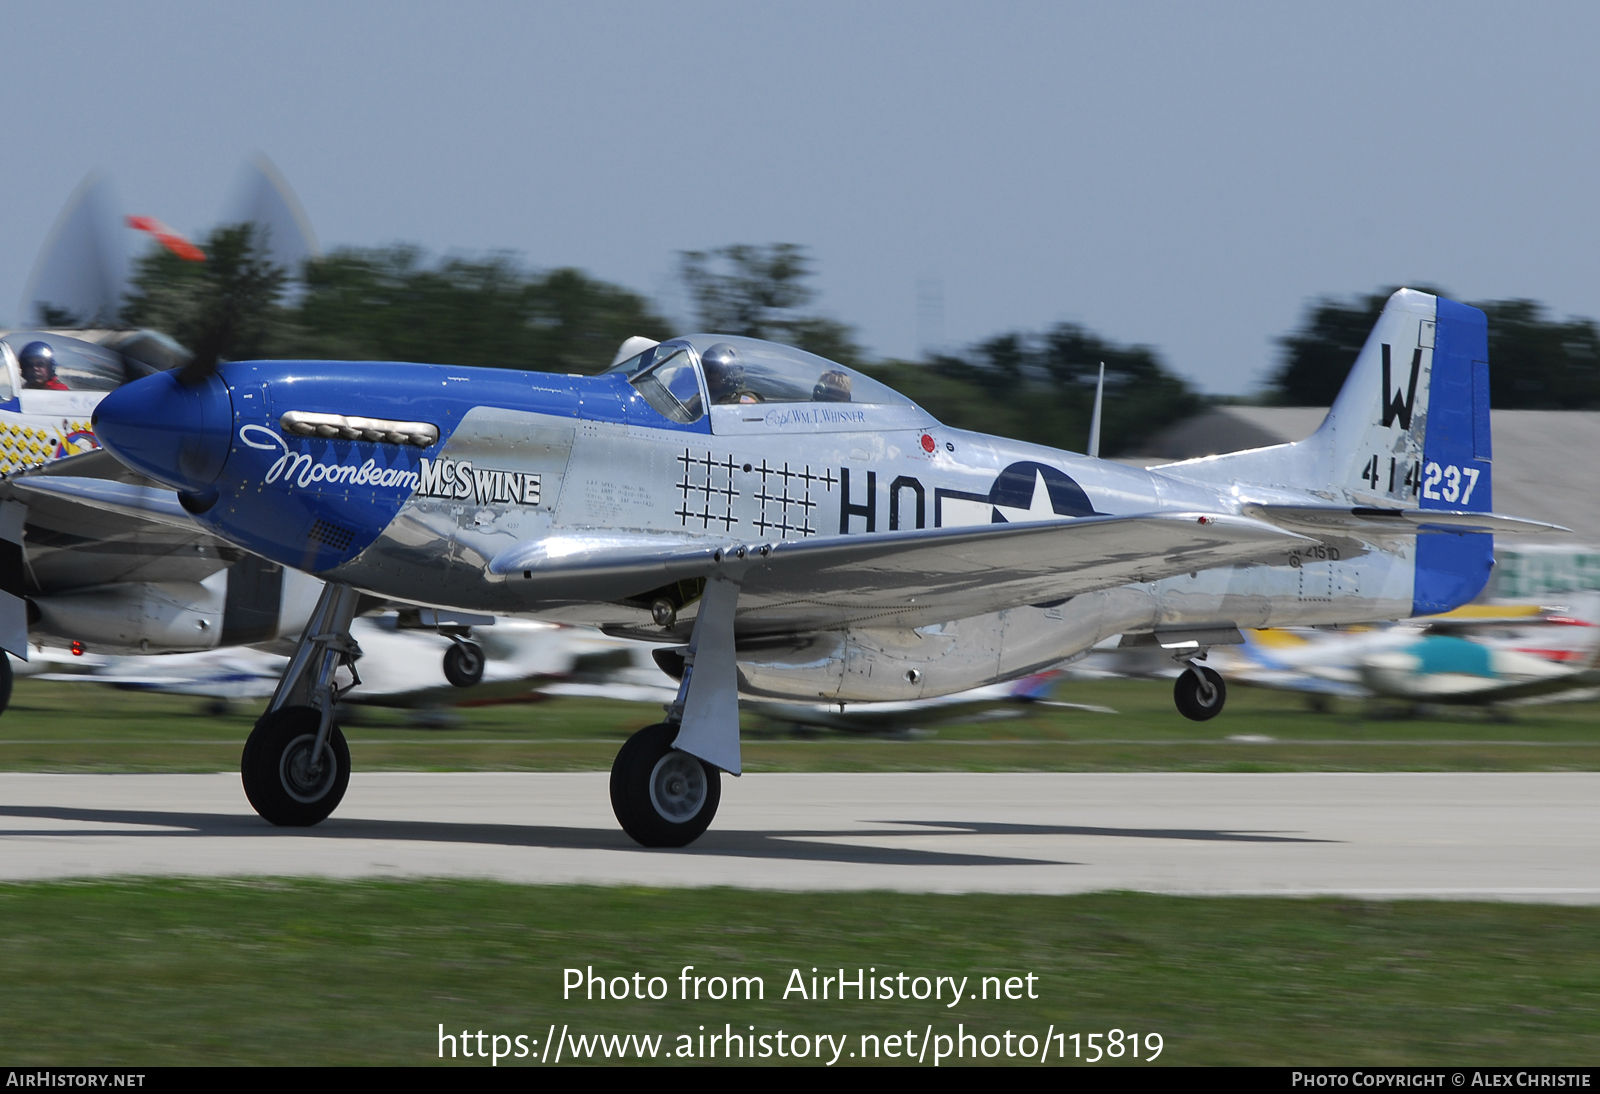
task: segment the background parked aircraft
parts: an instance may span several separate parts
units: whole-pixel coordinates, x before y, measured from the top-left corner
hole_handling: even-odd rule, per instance
[[[1349,631],[1287,630],[1246,631],[1244,645],[1213,652],[1211,660],[1228,679],[1255,686],[1301,692],[1313,697],[1380,698],[1418,704],[1490,705],[1523,701],[1581,700],[1591,698],[1600,681],[1596,661],[1600,643],[1600,593],[1576,596],[1569,605],[1556,607],[1533,604],[1473,605],[1439,616],[1388,626]]]
[[[344,698],[344,703],[425,710],[463,702],[527,696],[538,682],[571,675],[584,658],[623,644],[593,632],[580,632],[540,622],[508,620],[473,631],[471,643],[428,629],[405,626],[400,611],[355,619],[350,632],[364,653],[357,665],[363,683]],[[259,648],[239,647],[160,657],[85,655],[80,659],[53,655],[44,672],[30,674],[44,681],[96,684],[207,698],[223,702],[260,700],[272,695],[289,655]],[[458,651],[466,644],[475,660],[463,667]]]

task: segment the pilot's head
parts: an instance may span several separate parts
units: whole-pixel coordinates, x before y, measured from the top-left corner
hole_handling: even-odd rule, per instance
[[[719,343],[710,347],[702,354],[701,359],[711,403],[716,404],[734,402],[745,385],[744,369],[734,347],[726,343]]]
[[[851,380],[848,374],[839,370],[830,370],[821,374],[812,392],[812,401],[851,402]]]
[[[26,345],[18,355],[18,359],[25,387],[31,389],[42,389],[48,387],[56,376],[55,356],[52,348],[44,341],[35,341]]]

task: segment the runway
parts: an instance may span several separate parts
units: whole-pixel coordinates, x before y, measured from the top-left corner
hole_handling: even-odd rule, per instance
[[[611,816],[605,773],[357,773],[336,816],[310,830],[275,829],[250,812],[236,775],[0,775],[0,879],[127,875],[471,876],[519,882],[943,892],[1066,893],[1118,889],[1180,894],[1343,895],[1370,898],[1439,898],[1600,904],[1600,773],[1014,774],[753,774],[723,781],[722,809],[707,836],[683,851],[645,851],[630,843]]]

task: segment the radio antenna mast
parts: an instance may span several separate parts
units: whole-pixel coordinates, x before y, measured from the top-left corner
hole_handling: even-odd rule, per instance
[[[1093,458],[1098,458],[1100,446],[1103,396],[1105,373],[1105,364],[1101,361],[1095,396],[1087,450],[1087,455]]]

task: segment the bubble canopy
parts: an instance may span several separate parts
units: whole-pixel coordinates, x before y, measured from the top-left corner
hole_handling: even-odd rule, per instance
[[[790,346],[739,336],[712,334],[697,334],[668,340],[612,367],[606,372],[624,374],[649,398],[653,389],[671,390],[681,411],[676,417],[687,414],[697,418],[703,411],[696,399],[688,396],[678,372],[684,364],[698,365],[705,382],[705,391],[711,405],[814,402],[847,403],[911,407],[916,404],[888,386],[844,365]]]

